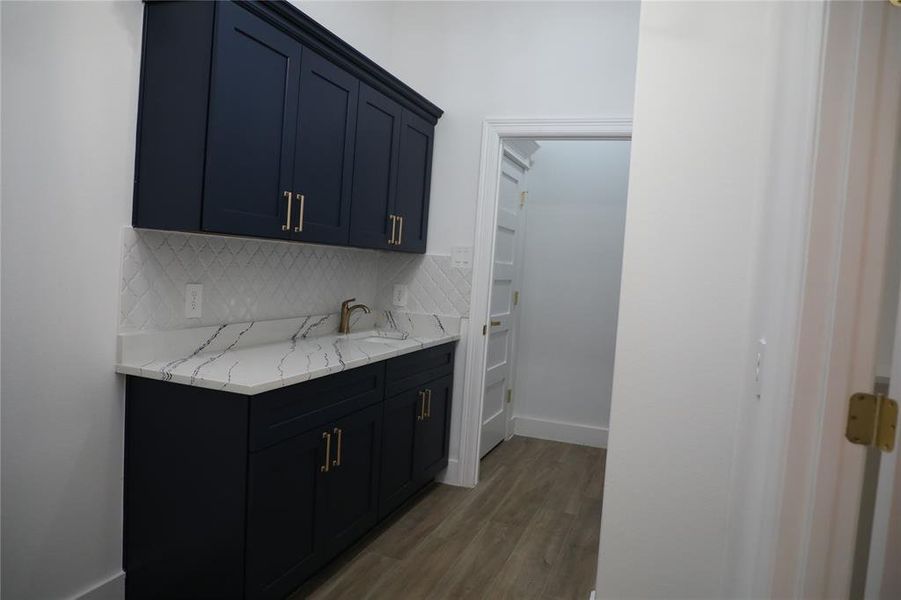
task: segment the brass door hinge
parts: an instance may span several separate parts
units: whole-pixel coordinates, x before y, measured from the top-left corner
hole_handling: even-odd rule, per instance
[[[519,304],[519,300],[520,292],[518,291],[514,291],[513,298],[513,305],[516,306]]]
[[[482,331],[482,335],[485,336],[487,333],[487,325],[483,325]]]
[[[894,449],[898,414],[898,403],[882,394],[855,393],[850,397],[846,434],[846,438],[853,443],[868,446],[874,446],[887,453]]]
[[[506,401],[507,403],[511,403],[512,401],[512,389],[508,388],[507,391],[506,397]]]
[[[520,208],[523,208],[526,201],[526,199],[528,192],[526,191],[521,191],[520,198]]]

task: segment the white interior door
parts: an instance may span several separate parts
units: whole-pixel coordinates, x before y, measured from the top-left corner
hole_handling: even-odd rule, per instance
[[[489,323],[486,331],[488,338],[480,449],[480,458],[512,433],[510,421],[512,414],[511,398],[515,365],[514,355],[516,322],[515,315],[517,288],[518,257],[520,249],[522,206],[525,190],[525,170],[521,163],[515,162],[505,154],[502,161],[499,190],[495,246],[489,307]]]

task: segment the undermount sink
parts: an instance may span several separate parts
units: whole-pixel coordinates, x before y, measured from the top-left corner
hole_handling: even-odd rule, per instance
[[[386,334],[378,335],[366,332],[353,337],[354,341],[359,342],[386,344],[390,344],[404,340],[406,336],[399,334]]]

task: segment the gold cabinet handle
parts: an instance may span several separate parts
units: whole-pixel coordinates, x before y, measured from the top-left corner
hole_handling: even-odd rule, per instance
[[[417,420],[420,421],[424,420],[425,406],[425,391],[422,390],[418,392],[418,396],[420,401],[420,408],[419,413],[417,416]]]
[[[427,406],[425,415],[426,419],[431,417],[431,402],[432,392],[431,388],[426,390],[427,398]]]
[[[398,238],[395,244],[399,246],[403,243],[402,242],[404,219],[401,215],[397,217],[399,224]]]
[[[391,220],[391,237],[388,242],[389,245],[395,245],[397,218],[395,215],[389,215],[389,219]]]
[[[299,199],[300,203],[299,218],[299,225],[293,229],[296,232],[303,232],[304,219],[305,201],[305,196],[302,194],[295,194]],[[289,211],[290,209],[290,203],[289,205]]]
[[[499,320],[492,320],[491,319],[490,324],[492,327],[496,327],[501,325],[501,321]]]
[[[337,436],[337,446],[336,459],[332,463],[333,466],[337,467],[341,466],[342,455],[343,439],[343,431],[339,428],[335,428],[334,432]]]
[[[287,215],[286,224],[281,227],[282,231],[290,231],[291,227],[292,200],[293,194],[288,191],[284,191],[283,195],[287,200]]]
[[[329,464],[331,453],[330,449],[331,435],[327,432],[323,432],[322,438],[326,440],[325,459],[324,464],[320,468],[320,472],[328,472],[330,467],[330,462]]]

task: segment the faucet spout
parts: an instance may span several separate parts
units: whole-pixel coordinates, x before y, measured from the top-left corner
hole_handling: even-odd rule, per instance
[[[340,316],[339,333],[344,334],[350,333],[351,326],[350,323],[350,318],[353,313],[358,310],[362,310],[365,314],[369,314],[371,312],[369,307],[364,304],[351,305],[356,299],[352,298],[342,302]]]

